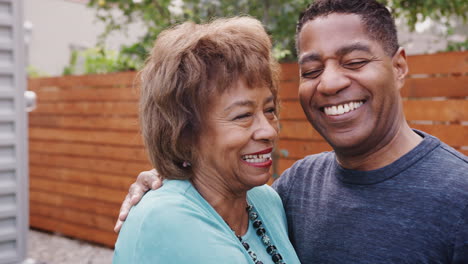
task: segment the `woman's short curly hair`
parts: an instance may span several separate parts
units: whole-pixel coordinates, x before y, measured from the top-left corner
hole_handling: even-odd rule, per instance
[[[145,66],[141,72],[140,119],[143,137],[151,162],[161,175],[169,179],[188,179],[193,176],[193,166],[196,166],[197,156],[197,142],[204,124],[203,119],[213,99],[237,84],[240,79],[250,88],[269,87],[277,104],[278,78],[278,65],[271,55],[271,41],[260,21],[250,17],[232,17],[234,18],[218,19],[206,24],[183,23],[160,33]],[[183,166],[184,161],[190,162],[192,166]]]

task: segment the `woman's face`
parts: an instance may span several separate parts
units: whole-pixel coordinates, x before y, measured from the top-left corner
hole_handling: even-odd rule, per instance
[[[271,156],[278,131],[278,122],[276,114],[276,107],[272,93],[267,87],[257,87],[249,89],[243,81],[239,81],[236,86],[220,95],[215,97],[206,118],[200,138],[199,151],[200,156],[195,175],[205,184],[219,186],[234,192],[242,190],[247,190],[266,183],[270,177],[270,168],[272,164]]]

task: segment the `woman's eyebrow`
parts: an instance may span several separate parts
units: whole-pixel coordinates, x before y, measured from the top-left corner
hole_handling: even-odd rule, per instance
[[[256,103],[250,100],[238,100],[228,106],[224,109],[224,112],[228,112],[229,111],[233,108],[239,106],[252,106]]]
[[[267,104],[273,101],[274,101],[274,96],[272,96],[274,95],[270,96],[264,100],[264,104]]]

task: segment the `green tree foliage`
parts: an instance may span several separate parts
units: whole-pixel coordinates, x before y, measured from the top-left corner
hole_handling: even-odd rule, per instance
[[[458,16],[462,18],[466,21],[468,14],[468,4],[466,0],[377,0],[380,2],[385,4],[390,7],[395,17],[403,17],[407,21],[408,25],[413,30],[417,22],[423,21],[427,18],[430,18],[436,21],[440,21],[451,16]]]
[[[238,15],[250,15],[261,20],[274,40],[275,54],[279,59],[293,59],[295,23],[300,9],[306,6],[307,0],[262,0],[258,1],[246,0],[157,0],[90,0],[89,6],[97,9],[97,18],[106,25],[106,30],[101,36],[102,43],[113,30],[125,31],[130,23],[137,21],[144,23],[146,33],[138,43],[123,48],[121,52],[136,55],[141,59],[145,58],[158,34],[164,29],[174,24],[189,20],[198,23],[205,22],[217,17],[226,17]],[[121,11],[120,15],[113,13],[115,9]]]
[[[65,67],[62,74],[64,75],[83,74],[102,74],[112,72],[117,72],[131,70],[137,70],[142,66],[143,62],[142,60],[133,58],[120,52],[110,50],[106,50],[102,48],[91,48],[83,51],[74,51],[71,53],[69,65]]]
[[[121,55],[143,62],[157,36],[163,29],[175,24],[189,20],[199,23],[208,21],[216,17],[227,17],[237,15],[249,15],[257,18],[263,22],[274,41],[274,55],[282,61],[295,59],[294,41],[295,25],[299,13],[306,7],[310,0],[90,0],[89,7],[96,9],[98,19],[106,25],[106,30],[101,36],[100,41],[103,46],[106,38],[112,31],[126,31],[131,22],[140,22],[144,25],[146,32],[137,43],[122,48]],[[391,8],[396,17],[404,17],[410,28],[414,29],[415,24],[419,21],[423,21],[427,17],[438,20],[454,15],[466,18],[468,13],[468,6],[465,0],[378,0]]]

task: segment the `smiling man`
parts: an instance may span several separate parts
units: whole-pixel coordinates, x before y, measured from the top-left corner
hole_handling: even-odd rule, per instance
[[[373,0],[317,0],[302,13],[298,22],[296,37],[301,79],[299,90],[299,96],[302,107],[309,121],[332,147],[334,151],[308,156],[297,162],[282,175],[273,185],[283,201],[287,216],[290,238],[302,263],[468,263],[468,159],[436,138],[421,131],[413,130],[406,123],[400,94],[408,69],[405,52],[398,44],[394,20],[386,7]],[[148,174],[142,174],[133,189],[138,196],[144,182],[149,180]],[[126,216],[129,204],[128,200],[123,206],[122,220]]]
[[[288,218],[290,238],[302,263],[468,263],[468,162],[466,157],[428,134],[410,129],[405,119],[400,94],[408,68],[404,49],[398,46],[394,22],[388,10],[376,1],[368,0],[318,0],[302,14],[297,25],[297,46],[301,79],[299,90],[299,96],[302,107],[309,121],[332,147],[334,151],[309,156],[297,162],[274,183],[274,187],[281,196]]]
[[[308,18],[308,12],[304,15],[298,27],[298,51],[301,80],[299,90],[300,101],[306,115],[315,128],[328,142],[333,148],[341,165],[352,169],[369,170],[379,168],[392,162],[413,148],[421,141],[421,137],[411,130],[405,120],[399,92],[404,83],[404,79],[408,71],[404,50],[399,48],[395,38],[379,36],[388,32],[396,33],[393,24],[379,26],[373,30],[375,37],[368,33],[368,26],[361,21],[363,15],[340,13],[334,13],[313,18]],[[385,42],[377,39],[387,39]]]

